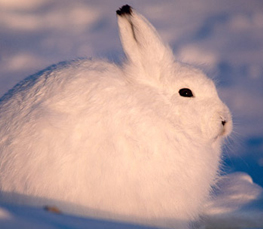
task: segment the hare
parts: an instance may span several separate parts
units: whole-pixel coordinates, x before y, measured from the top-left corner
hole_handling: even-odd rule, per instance
[[[126,4],[117,11],[118,23],[121,42],[127,58],[121,67],[105,61],[81,59],[57,64],[25,79],[1,98],[0,107],[0,189],[3,194],[17,195],[21,198],[10,197],[11,201],[27,204],[29,197],[72,204],[77,207],[70,210],[77,213],[99,218],[118,220],[168,228],[189,228],[192,221],[198,219],[203,203],[209,196],[210,190],[217,177],[223,140],[232,130],[231,114],[225,104],[219,99],[214,83],[200,70],[176,61],[170,48],[162,42],[154,27],[142,16]]]

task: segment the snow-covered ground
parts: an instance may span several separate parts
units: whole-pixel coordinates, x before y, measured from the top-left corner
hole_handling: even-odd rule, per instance
[[[223,176],[218,183],[218,187],[214,192],[214,198],[205,204],[205,209],[200,221],[194,224],[194,228],[204,229],[213,228],[223,229],[244,228],[263,228],[263,188],[253,183],[253,182],[250,176],[244,173],[233,173],[227,176]],[[62,212],[58,212],[46,211],[44,206],[24,206],[2,203],[0,206],[0,229],[7,229],[28,228],[41,229],[62,229],[66,228],[75,229],[85,229],[83,228],[100,229],[104,228],[111,229],[136,229],[151,228],[146,226],[130,224],[126,222],[116,222],[82,217],[70,215],[62,211],[65,209],[54,209]],[[54,206],[50,205],[51,209]]]
[[[155,0],[131,0],[127,1],[117,0],[108,1],[104,0],[0,0],[0,96],[22,79],[56,62],[83,57],[107,58],[116,62],[121,62],[124,57],[119,40],[115,11],[124,4],[128,3],[148,18],[157,29],[164,40],[171,45],[178,59],[199,66],[216,80],[221,98],[229,107],[233,115],[234,125],[234,131],[224,150],[224,158],[223,173],[238,171],[246,172],[249,176],[242,173],[237,173],[222,180],[219,186],[225,188],[216,192],[217,196],[212,202],[207,204],[207,209],[203,217],[207,225],[218,225],[218,222],[235,225],[241,224],[247,227],[263,227],[263,198],[262,188],[263,184],[263,0],[257,0],[198,0],[165,0],[161,1]],[[17,228],[19,224],[29,228],[87,228],[87,224],[91,228],[125,228],[134,228],[134,225],[111,223],[62,215],[55,215],[37,208],[11,206],[5,204],[0,207],[0,228]],[[246,226],[244,221],[251,223]]]

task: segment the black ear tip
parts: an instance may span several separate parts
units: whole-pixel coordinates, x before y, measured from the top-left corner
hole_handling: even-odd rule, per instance
[[[125,15],[126,14],[131,15],[132,11],[132,7],[128,5],[125,5],[123,6],[116,11],[116,13],[120,16]]]

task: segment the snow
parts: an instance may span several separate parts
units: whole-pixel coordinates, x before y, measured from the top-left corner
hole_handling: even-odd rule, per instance
[[[1,228],[9,229],[16,228],[32,228],[43,229],[66,228],[72,228],[76,229],[93,228],[98,229],[107,228],[112,229],[116,228],[135,229],[142,229],[146,227],[137,225],[132,225],[127,223],[117,222],[113,222],[101,220],[91,219],[68,215],[64,214],[60,214],[44,211],[44,209],[36,208],[25,206],[18,206],[4,205],[0,210],[0,224]]]
[[[229,228],[231,225],[231,228],[262,228],[263,226],[262,208],[263,204],[263,189],[258,185],[254,184],[250,176],[244,173],[233,173],[227,176],[224,176],[218,181],[217,188],[215,189],[213,198],[206,204],[204,212],[202,217],[207,228]]]
[[[222,1],[210,0],[181,0],[177,1],[167,0],[162,1],[152,0],[139,1],[135,0],[126,1],[118,0],[109,1],[103,0],[78,0],[74,1],[62,0],[0,0],[0,95],[2,95],[19,81],[51,64],[64,60],[70,60],[79,57],[105,57],[118,63],[124,58],[118,36],[115,10],[122,5],[128,3],[150,20],[157,29],[164,40],[171,45],[178,59],[199,66],[218,82],[219,93],[232,112],[234,123],[234,131],[224,150],[224,173],[231,173],[219,181],[214,198],[206,206],[203,217],[206,227],[228,227],[230,223],[234,227],[263,227],[261,216],[263,215],[263,194],[261,186],[263,186],[263,105],[263,2],[259,0]],[[84,228],[88,225],[92,228],[135,228],[135,225],[120,224],[116,222],[111,223],[99,220],[79,218],[75,216],[59,215],[45,211],[39,207],[13,206],[3,203],[0,208],[0,228],[32,227],[37,228]],[[233,173],[240,170],[245,173]]]
[[[263,228],[263,208],[263,188],[256,184],[254,184],[250,176],[244,173],[233,173],[223,177],[218,182],[218,184],[214,191],[214,195],[212,199],[205,204],[204,212],[201,218],[201,222],[195,224],[196,228]],[[14,205],[3,203],[0,206],[0,228],[8,229],[23,228],[49,229],[58,228],[69,228],[80,229],[89,228],[98,229],[102,228],[113,229],[119,228],[128,229],[137,229],[150,228],[144,226],[131,224],[123,222],[115,222],[97,219],[85,218],[78,216],[69,215],[63,212],[63,209],[59,209],[62,213],[57,213],[45,211],[43,206],[34,207],[30,206]]]
[[[64,228],[84,229],[88,228],[101,229],[105,228],[110,229],[122,228],[127,229],[142,229],[146,227],[138,225],[134,225],[126,223],[118,222],[113,222],[101,220],[91,219],[74,216],[63,214],[59,214],[46,211],[44,209],[25,206],[4,205],[0,209],[0,224],[1,228],[5,229],[22,228],[47,229]]]

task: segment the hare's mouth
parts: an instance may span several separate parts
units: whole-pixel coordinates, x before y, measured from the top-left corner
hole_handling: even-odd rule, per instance
[[[229,121],[225,119],[222,119],[221,124],[222,126],[221,131],[219,135],[219,137],[222,136],[220,137],[225,137],[229,135],[231,133],[232,129],[232,122],[231,120]]]
[[[230,119],[229,121],[225,119],[220,118],[222,119],[221,120],[220,129],[219,129],[217,134],[213,139],[214,142],[222,141],[221,140],[226,137],[231,133],[232,129],[232,122]]]

